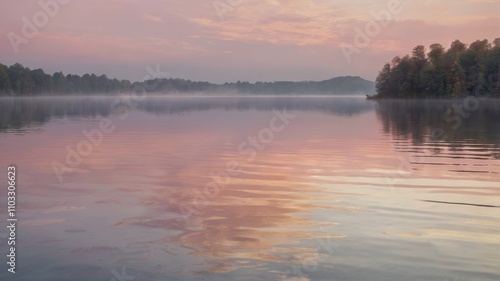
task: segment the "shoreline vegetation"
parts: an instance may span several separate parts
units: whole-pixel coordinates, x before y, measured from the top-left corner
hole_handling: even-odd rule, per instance
[[[367,95],[367,99],[438,99],[461,98],[470,96],[500,98],[500,38],[496,38],[491,44],[487,39],[475,41],[468,46],[458,40],[452,42],[450,48],[446,50],[441,44],[431,44],[428,53],[424,46],[420,45],[413,48],[412,53],[403,57],[396,56],[391,62],[384,65],[376,80],[377,95],[371,96]]]
[[[10,66],[0,64],[0,96],[47,96],[102,95],[102,96],[136,92],[166,95],[177,95],[200,94],[206,95],[223,94],[272,95],[359,95],[375,93],[375,83],[356,76],[344,76],[322,81],[312,81],[292,82],[288,81],[262,82],[253,83],[240,81],[233,83],[216,84],[208,82],[202,82],[173,78],[160,78],[148,80],[141,82],[131,82],[127,80],[110,79],[105,75],[86,74],[82,76],[69,74],[65,75],[61,72],[57,72],[52,75],[46,73],[41,69],[32,70],[17,63]]]

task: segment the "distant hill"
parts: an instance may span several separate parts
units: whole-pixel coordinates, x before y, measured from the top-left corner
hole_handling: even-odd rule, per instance
[[[51,75],[46,73],[41,69],[32,70],[17,63],[8,67],[0,63],[0,95],[15,96],[52,95],[102,94],[125,93],[134,91],[164,94],[182,94],[186,93],[207,94],[250,94],[254,95],[319,94],[327,95],[332,94],[370,94],[375,92],[375,86],[374,82],[351,76],[339,77],[317,82],[312,81],[294,82],[287,81],[267,82],[258,82],[254,83],[244,82],[217,84],[206,82],[200,82],[182,79],[171,78],[157,79],[133,83],[127,80],[110,79],[105,75],[86,74],[82,76],[69,74],[65,75],[61,72],[57,72]]]
[[[159,79],[146,81],[144,85],[157,83],[158,87],[155,91],[160,92],[193,92],[224,93],[261,94],[271,94],[275,95],[292,94],[369,94],[375,92],[375,83],[358,77],[348,76],[343,77],[337,77],[327,80],[317,82],[313,81],[292,82],[290,81],[260,82],[252,83],[239,81],[235,83],[214,84],[206,82],[193,82],[189,80],[177,79]]]

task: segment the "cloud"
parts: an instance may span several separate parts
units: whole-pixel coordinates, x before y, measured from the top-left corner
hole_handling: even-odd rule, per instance
[[[145,13],[144,18],[149,21],[161,23],[165,23],[165,22],[161,17],[149,14],[146,14]]]

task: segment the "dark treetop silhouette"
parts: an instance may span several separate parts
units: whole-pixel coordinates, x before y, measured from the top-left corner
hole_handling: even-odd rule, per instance
[[[477,40],[468,46],[458,40],[453,42],[447,51],[441,44],[432,44],[427,54],[424,46],[420,45],[413,49],[411,56],[395,57],[392,62],[384,65],[376,80],[377,98],[445,98],[471,96],[481,96],[500,97],[500,37],[490,43],[486,40]]]

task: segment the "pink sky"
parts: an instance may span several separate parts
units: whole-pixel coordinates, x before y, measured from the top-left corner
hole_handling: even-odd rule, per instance
[[[357,0],[181,0],[40,0],[41,3],[59,3],[56,11],[43,22],[44,11],[37,0],[4,0],[0,14],[0,63],[11,65],[17,61],[30,68],[42,68],[50,73],[61,70],[67,74],[97,73],[122,79],[141,80],[147,74],[146,67],[156,68],[158,63],[162,72],[167,72],[173,77],[216,82],[236,81],[313,80],[328,79],[335,76],[356,75],[373,80],[384,63],[396,56],[409,53],[412,47],[421,44],[428,46],[434,42],[448,46],[455,38],[467,43],[480,39],[492,40],[500,36],[500,0],[445,0],[439,1],[385,0],[381,1]],[[372,13],[387,10],[393,1],[401,3],[393,7],[390,22],[372,32],[367,43],[347,60],[340,46],[354,45],[356,29],[365,30],[366,25],[374,20]],[[23,35],[23,16],[36,25],[39,32],[29,38]],[[14,48],[11,39],[14,35],[27,39]],[[38,14],[38,25],[32,18]]]

